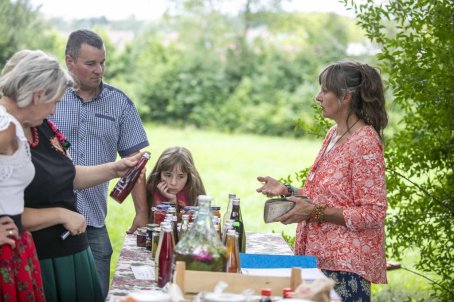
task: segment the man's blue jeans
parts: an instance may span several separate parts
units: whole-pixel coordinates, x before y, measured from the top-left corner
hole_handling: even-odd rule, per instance
[[[86,230],[88,238],[89,244],[91,248],[99,277],[104,298],[105,300],[109,289],[110,267],[111,257],[113,252],[112,247],[108,233],[106,227],[98,228],[88,226]]]

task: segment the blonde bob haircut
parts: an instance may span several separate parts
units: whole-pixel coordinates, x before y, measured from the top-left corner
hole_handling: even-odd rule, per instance
[[[4,96],[9,97],[16,101],[18,108],[24,108],[31,104],[33,98],[33,93],[43,90],[43,102],[46,103],[55,100],[58,96],[63,94],[67,87],[73,87],[74,81],[68,72],[62,68],[59,62],[53,57],[39,50],[22,50],[17,52],[8,60],[3,69],[0,76],[0,93]]]

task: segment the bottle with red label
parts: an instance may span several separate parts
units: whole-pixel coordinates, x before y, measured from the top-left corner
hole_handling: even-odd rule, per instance
[[[142,170],[150,158],[150,152],[144,152],[139,162],[133,167],[122,177],[119,180],[115,186],[110,193],[110,196],[119,203],[122,203],[129,194],[133,188],[139,177]]]

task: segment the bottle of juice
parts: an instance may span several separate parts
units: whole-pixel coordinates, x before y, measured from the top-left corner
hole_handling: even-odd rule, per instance
[[[227,257],[226,272],[235,273],[240,273],[240,262],[239,253],[238,238],[235,230],[231,229],[227,232],[226,246],[227,250]]]
[[[122,177],[119,180],[115,186],[110,193],[110,196],[119,203],[122,203],[132,190],[140,175],[140,173],[150,158],[150,152],[144,152],[139,162],[133,167]]]
[[[173,262],[172,259],[175,245],[173,237],[173,231],[170,225],[166,224],[163,228],[162,233],[163,231],[161,238],[159,246],[158,271],[158,287],[162,288],[171,280],[172,274],[172,266]]]

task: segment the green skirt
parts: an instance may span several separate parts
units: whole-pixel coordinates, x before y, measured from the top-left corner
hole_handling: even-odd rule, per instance
[[[98,275],[95,266],[91,249],[88,247],[87,249],[78,253],[68,256],[40,260],[41,271],[45,294],[47,302],[61,301],[68,302],[94,302],[103,301],[102,292]]]

